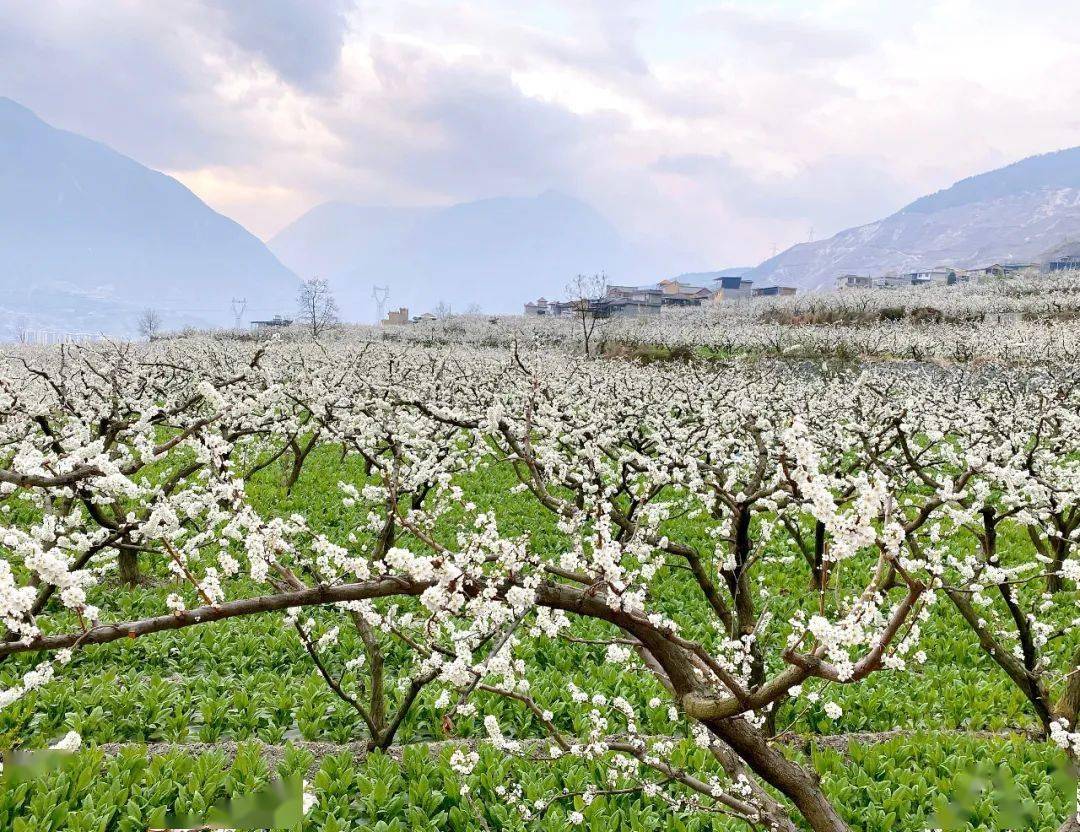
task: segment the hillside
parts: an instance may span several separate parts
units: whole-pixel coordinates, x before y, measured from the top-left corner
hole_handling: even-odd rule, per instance
[[[760,264],[749,276],[760,283],[792,284],[804,290],[832,288],[834,279],[844,273],[875,274],[943,265],[969,267],[1009,261],[1034,262],[1048,249],[1080,235],[1080,147],[1028,158],[1003,168],[963,180],[946,189],[921,198],[883,220],[843,231],[827,239],[797,245]]]
[[[298,278],[275,258],[264,244],[236,223],[212,210],[178,181],[84,137],[52,127],[13,100],[0,98],[0,291],[0,327],[29,326],[122,333],[130,331],[138,310],[149,305],[161,311],[167,325],[190,323],[221,324],[231,322],[229,302],[232,296],[247,296],[249,309],[291,312]]]

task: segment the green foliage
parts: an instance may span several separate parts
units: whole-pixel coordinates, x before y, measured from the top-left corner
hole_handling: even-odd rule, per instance
[[[290,747],[272,772],[256,745],[241,745],[231,762],[220,751],[189,755],[173,752],[151,757],[141,748],[128,748],[110,758],[95,750],[82,751],[40,779],[0,790],[0,828],[16,830],[116,830],[135,832],[172,814],[204,812],[218,800],[243,796],[265,786],[272,779],[303,775],[316,801],[302,825],[302,830],[520,830],[525,826],[497,791],[500,785],[522,783],[526,800],[536,800],[564,787],[573,791],[604,776],[602,764],[567,759],[540,768],[485,748],[470,783],[473,791],[463,797],[459,777],[448,767],[449,749],[439,756],[422,747],[407,748],[398,760],[377,752],[360,761],[347,753],[326,755],[316,766],[309,751]],[[846,751],[813,749],[810,756],[827,792],[854,828],[872,830],[939,828],[970,830],[1005,829],[1052,830],[1070,805],[1069,793],[1053,753],[1043,744],[1019,739],[980,739],[928,732],[897,738],[871,746],[854,744]],[[663,803],[634,794],[598,798],[589,807],[570,801],[555,805],[538,827],[550,831],[566,829],[566,813],[574,809],[584,812],[587,829],[616,832],[731,830],[741,828],[718,817],[673,814]],[[692,758],[699,750],[688,747],[683,753]]]
[[[0,747],[43,748],[74,728],[89,747],[40,779],[0,787],[0,829],[141,832],[171,813],[202,813],[219,800],[241,796],[277,777],[304,776],[317,801],[301,828],[305,830],[517,830],[525,827],[496,789],[519,782],[529,802],[604,781],[603,763],[564,759],[555,764],[531,765],[484,748],[466,797],[445,753],[436,756],[423,747],[407,748],[399,760],[378,753],[358,761],[348,754],[329,754],[315,764],[311,751],[290,745],[273,771],[254,741],[278,746],[293,740],[346,743],[366,740],[365,728],[355,712],[327,688],[295,635],[277,616],[265,614],[77,652],[62,684],[47,685],[0,711]],[[941,609],[924,626],[925,668],[903,674],[879,672],[860,685],[819,688],[825,699],[842,705],[843,717],[832,722],[817,705],[798,699],[781,705],[777,728],[801,736],[901,729],[909,733],[875,745],[854,744],[844,753],[809,742],[791,745],[791,754],[806,753],[830,797],[857,829],[1054,829],[1070,805],[1053,752],[1045,743],[1016,738],[962,736],[949,732],[1033,727],[1035,723],[1021,695],[979,648],[952,609]],[[631,675],[603,660],[604,646],[539,641],[522,645],[537,703],[556,702],[571,681],[591,691],[624,696],[644,714],[643,733],[670,734],[665,705],[648,709],[648,701],[665,694],[651,674]],[[281,467],[271,466],[248,482],[251,498],[262,513],[284,515],[302,509],[315,531],[342,538],[360,524],[334,495],[337,481],[364,482],[361,464],[327,446],[316,449],[291,493],[284,492]],[[745,828],[716,816],[675,813],[663,802],[636,794],[597,798],[592,805],[556,802],[538,828],[566,830],[568,811],[582,811],[588,830],[699,832]],[[498,511],[505,534],[530,536],[533,547],[558,552],[566,543],[545,509],[510,492],[516,481],[508,468],[491,465],[461,479],[479,507]],[[108,585],[96,588],[92,600],[112,619],[134,618],[162,608],[165,596],[179,588],[150,560],[143,567],[155,577],[144,587],[118,594]],[[775,620],[782,622],[796,610],[809,574],[797,558],[793,566],[767,573]],[[410,711],[397,738],[404,744],[446,739],[431,691],[424,691]],[[221,752],[149,754],[137,746],[108,757],[92,747],[104,743],[241,743],[233,760]],[[701,595],[681,589],[690,576],[674,571],[656,606],[690,624],[709,619],[694,612]],[[501,698],[488,698],[479,710],[496,715],[504,731],[517,736],[543,736],[528,712]],[[610,637],[611,631],[596,621],[575,621],[573,635],[589,640]],[[681,518],[670,523],[682,540],[707,542],[693,519]],[[0,665],[2,681],[9,682],[31,665],[33,656],[19,656]],[[454,737],[483,736],[479,716],[456,719]],[[338,652],[356,656],[361,647],[355,630],[342,625]],[[399,667],[408,654],[387,640],[387,668]],[[336,609],[307,612],[319,621],[344,622]],[[693,766],[708,769],[710,760],[693,758]],[[451,527],[458,519],[451,511],[441,521]],[[1005,557],[1012,537],[1006,532],[1001,543]],[[401,694],[390,679],[391,701]],[[691,636],[708,639],[705,627]]]

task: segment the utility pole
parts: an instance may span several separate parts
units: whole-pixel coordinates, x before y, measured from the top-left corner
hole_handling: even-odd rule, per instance
[[[376,324],[381,323],[385,315],[385,308],[386,302],[389,296],[389,286],[382,286],[382,287],[375,285],[372,289],[372,296],[375,301],[377,309],[377,319]]]
[[[238,299],[234,297],[231,301],[231,307],[234,318],[234,329],[238,331],[241,329],[243,315],[246,309],[246,298]]]
[[[808,242],[813,242],[814,238],[815,231],[814,227],[811,227],[809,231],[808,240]]]

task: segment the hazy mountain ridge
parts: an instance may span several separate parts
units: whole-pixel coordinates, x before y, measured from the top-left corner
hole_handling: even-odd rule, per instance
[[[389,207],[330,202],[315,207],[264,244],[236,223],[212,210],[181,183],[85,137],[51,127],[18,103],[0,97],[0,336],[28,327],[129,334],[142,307],[158,308],[168,326],[230,324],[232,296],[247,297],[247,319],[294,313],[297,275],[330,279],[347,320],[374,321],[373,285],[391,287],[387,307],[408,306],[415,315],[444,302],[460,311],[474,304],[491,313],[519,312],[525,300],[562,297],[574,274],[605,272],[612,284],[652,283],[697,259],[626,240],[601,214],[581,200],[551,190],[534,197],[497,197],[447,206]],[[682,273],[679,279],[705,285],[718,276],[740,273],[763,285],[778,283],[825,290],[843,273],[877,274],[941,265],[968,267],[1011,261],[1035,262],[1063,243],[1080,240],[1080,147],[1028,158],[1003,168],[974,176],[914,201],[886,219],[842,231],[830,238],[794,246],[756,267]]]
[[[606,219],[584,202],[552,190],[534,197],[498,197],[437,208],[375,208],[331,202],[315,207],[269,241],[270,249],[299,274],[319,273],[331,281],[347,317],[373,320],[372,285],[390,286],[389,309],[407,305],[414,314],[431,309],[442,300],[460,311],[475,303],[486,313],[520,312],[523,302],[540,296],[563,297],[566,285],[577,273],[605,272],[613,283],[652,282],[671,270],[663,258],[626,241]],[[318,241],[334,239],[330,253]]]
[[[13,327],[12,317],[23,316],[33,326],[80,330],[91,324],[96,330],[121,334],[132,330],[131,310],[153,305],[170,325],[198,322],[217,324],[230,322],[229,298],[246,295],[250,307],[291,312],[298,279],[271,254],[264,244],[236,223],[214,211],[177,180],[146,167],[98,142],[48,125],[18,103],[0,97],[0,278],[7,329]],[[72,312],[81,297],[100,312],[89,317]]]
[[[354,270],[372,248],[397,247],[424,217],[436,212],[437,208],[364,206],[343,202],[327,202],[314,207],[273,237],[268,244],[275,255],[284,263],[292,264],[293,270],[304,278],[319,276],[337,280]]]
[[[829,289],[836,278],[845,273],[876,274],[944,265],[967,268],[1008,261],[1035,262],[1048,249],[1080,236],[1080,147],[1028,158],[1000,169],[965,179],[948,188],[920,198],[883,220],[852,228],[820,241],[797,245],[760,264],[749,276],[762,284],[777,283],[797,286],[804,290]]]

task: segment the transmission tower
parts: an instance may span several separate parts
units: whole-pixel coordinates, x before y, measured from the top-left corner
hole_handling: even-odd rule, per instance
[[[380,322],[384,319],[386,302],[389,296],[389,286],[382,286],[382,287],[375,285],[372,289],[372,296],[376,304],[377,310],[377,319],[376,323]]]
[[[234,318],[234,329],[240,330],[244,313],[246,309],[246,298],[236,299],[238,298],[232,298],[231,303],[231,307]]]

